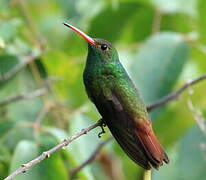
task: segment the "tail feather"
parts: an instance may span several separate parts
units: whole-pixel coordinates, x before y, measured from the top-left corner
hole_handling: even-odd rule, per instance
[[[169,159],[167,155],[164,151],[156,136],[157,135],[155,135],[150,122],[146,120],[145,120],[142,122],[138,123],[138,124],[135,130],[135,133],[138,139],[141,143],[148,157],[150,163],[154,168],[158,169],[163,163],[163,160],[165,163],[169,163]]]

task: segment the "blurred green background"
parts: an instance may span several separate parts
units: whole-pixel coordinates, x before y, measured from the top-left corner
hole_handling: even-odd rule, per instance
[[[43,0],[0,0],[0,6],[0,179],[5,177],[16,169],[22,164],[36,157],[42,152],[52,147],[65,138],[76,133],[94,123],[100,118],[94,106],[87,98],[82,81],[82,74],[85,63],[87,51],[87,45],[83,39],[72,31],[61,24],[67,21],[92,36],[102,38],[112,42],[118,50],[121,61],[138,87],[146,103],[151,104],[162,97],[180,87],[186,82],[199,76],[206,72],[206,0]],[[153,171],[152,180],[201,180],[206,179],[206,131],[204,127],[204,117],[206,117],[206,81],[202,81],[183,93],[180,98],[150,113],[155,131],[170,157],[170,164],[164,166],[158,171]],[[87,159],[100,143],[110,135],[109,131],[99,139],[97,135],[101,128],[97,128],[74,142],[65,149],[57,152],[50,157],[34,167],[24,174],[18,176],[16,180],[26,180],[51,179],[65,180],[70,179],[69,172]],[[73,178],[80,180],[142,180],[143,170],[135,164],[124,154],[114,140],[104,147],[96,160],[81,171]],[[18,101],[11,101],[5,104],[1,103],[12,96],[29,94],[29,95]],[[50,89],[43,96],[31,97],[36,90],[43,88]],[[195,119],[202,120],[202,131]],[[8,76],[13,70],[17,67],[17,72]]]

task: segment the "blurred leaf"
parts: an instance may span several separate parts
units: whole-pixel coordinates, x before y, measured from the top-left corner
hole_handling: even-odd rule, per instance
[[[17,33],[17,29],[20,24],[21,24],[21,20],[19,18],[15,18],[13,19],[12,19],[8,21],[9,20],[5,21],[0,21],[0,35],[3,39],[3,40],[7,42],[12,40],[12,38],[14,38]]]
[[[178,13],[183,13],[187,14],[191,16],[195,16],[196,14],[196,9],[197,1],[195,0],[151,0],[157,8],[166,13],[175,13],[180,12]]]
[[[70,57],[66,56],[66,54],[62,52],[57,51],[53,51],[43,57],[43,61],[42,62],[45,66],[47,69],[48,73],[54,75],[58,76],[63,79],[62,80],[57,82],[55,87],[57,92],[59,96],[60,97],[64,99],[67,98],[70,105],[76,107],[82,104],[86,99],[86,94],[83,85],[82,75],[83,67],[82,69],[83,64],[75,61],[75,60]]]
[[[6,121],[1,122],[3,121],[0,121],[0,140],[2,136],[6,133],[13,127],[14,127],[15,123],[16,122],[10,121],[6,120],[8,121],[4,120]],[[1,116],[2,117],[6,119],[5,117]]]
[[[123,30],[127,24],[127,23],[129,20],[134,14],[138,9],[140,6],[138,3],[130,2],[126,3],[119,3],[119,5],[118,9],[115,10],[110,7],[110,6],[106,8],[101,12],[92,20],[89,31],[92,36],[93,37],[97,37],[101,38],[106,39],[112,42],[116,41],[121,35]]]
[[[76,11],[76,17],[78,17],[79,18],[74,18],[74,20],[77,20],[78,19],[82,25],[87,23],[85,23],[86,20],[86,22],[88,21],[99,13],[106,4],[108,4],[108,2],[104,1],[88,0],[86,1],[75,1]],[[92,9],[91,7],[92,4]],[[75,22],[77,21],[73,21]]]
[[[19,61],[18,57],[9,55],[1,55],[0,58],[0,78],[6,73],[16,66],[17,65]],[[0,82],[0,88],[7,83],[5,82]]]
[[[205,61],[206,53],[206,47],[199,45],[201,46],[196,46],[192,47],[191,52],[192,59],[193,63],[193,67],[197,69],[196,70],[202,73],[205,73],[206,65],[206,59]]]
[[[206,31],[206,22],[205,17],[206,1],[204,0],[198,0],[198,25],[200,37],[199,38],[200,42],[206,43],[206,35],[205,37]]]
[[[185,63],[188,58],[189,49],[187,43],[183,41],[183,40],[179,34],[171,33],[161,33],[161,34],[153,36],[149,39],[141,46],[137,55],[137,60],[138,61],[134,60],[131,65],[131,72],[132,76],[136,83],[144,99],[147,104],[154,102],[170,92],[174,86],[182,70]]]
[[[7,175],[9,172],[9,166],[11,159],[11,154],[8,150],[7,147],[6,147],[2,144],[0,142],[0,173],[1,171],[0,176],[1,180],[2,179],[7,176]]]
[[[53,136],[60,142],[62,142],[64,139],[68,138],[68,135],[63,129],[51,127],[44,127],[45,130]]]
[[[174,14],[164,14],[162,15],[161,24],[161,30],[164,31],[172,31],[182,33],[187,33],[194,29],[193,23],[194,19],[194,17],[192,20],[190,16],[180,13],[176,13]]]
[[[19,61],[19,59],[15,56],[5,55],[1,55],[0,58],[0,74],[1,76],[13,68]]]
[[[5,47],[5,43],[1,36],[0,37],[0,49]]]
[[[65,12],[66,17],[70,17],[70,18],[78,14],[77,12],[77,8],[76,10],[75,6],[77,2],[78,1],[73,1],[63,0],[58,1],[60,2],[61,8],[65,9],[64,10],[64,14]]]
[[[85,161],[91,154],[95,149],[97,144],[98,144],[98,139],[97,135],[98,129],[95,129],[85,136],[83,136],[79,139],[75,141],[68,147],[68,152],[69,150],[72,156],[70,157],[73,158],[76,162],[76,166],[77,166]],[[75,113],[70,117],[72,121],[71,120],[71,125],[69,129],[70,129],[69,134],[72,135],[78,132],[82,129],[87,127],[93,123],[95,123],[85,116],[79,113]],[[80,177],[89,180],[93,180],[94,178],[92,174],[90,165],[89,165],[85,167],[79,174]]]
[[[138,2],[146,4],[151,4],[150,0],[118,0],[121,2]],[[116,0],[114,0],[114,1],[115,1]]]
[[[15,127],[11,129],[7,132],[4,135],[1,139],[2,143],[7,147],[9,151],[14,152],[14,151],[16,147],[22,139],[25,139],[25,136],[27,140],[32,140],[33,138],[33,131],[29,128],[17,128],[15,125]]]
[[[23,55],[33,55],[38,53],[39,54],[38,50],[39,52],[38,48],[34,48],[25,41],[19,38],[15,38],[15,39],[12,43],[7,45],[6,50],[7,53],[13,55],[21,57]],[[20,58],[23,59],[25,58]]]
[[[169,153],[171,156],[171,160],[170,164],[164,166],[159,170],[161,171],[154,171],[153,175],[153,179],[156,180],[166,180],[164,179],[171,180],[181,180],[185,179],[192,180],[204,179],[205,177],[206,160],[205,159],[205,150],[201,149],[200,145],[204,143],[205,145],[205,137],[204,135],[196,125],[191,128],[180,140],[176,145],[171,148],[171,153]]]
[[[38,147],[34,142],[30,141],[29,141],[24,140],[20,141],[15,150],[12,160],[10,168],[10,173],[14,171],[18,168],[23,164],[33,159],[38,156]],[[29,180],[27,179],[34,180],[41,179],[41,176],[39,176],[38,170],[37,166],[36,166],[32,168],[27,172],[16,177],[16,180]]]
[[[141,41],[145,39],[151,34],[152,30],[153,23],[155,10],[154,9],[151,5],[141,5],[136,12],[136,14],[131,19],[131,25],[128,25],[128,26],[124,34],[127,34],[123,36],[130,36],[131,42]],[[131,29],[131,33],[127,31],[129,30]],[[142,18],[143,17],[145,18]]]
[[[143,177],[141,177],[144,170],[129,158],[122,149],[116,141],[114,139],[114,142],[112,146],[112,148],[117,155],[120,159],[122,163],[122,168],[124,172],[125,178],[126,176],[125,180],[129,179],[133,180],[137,179],[141,179]]]

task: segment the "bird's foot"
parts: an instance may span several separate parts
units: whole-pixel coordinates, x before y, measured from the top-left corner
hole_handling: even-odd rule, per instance
[[[98,137],[101,138],[101,135],[105,133],[104,127],[106,127],[106,124],[102,118],[101,121],[101,125],[100,123],[101,131],[102,132],[98,133]]]

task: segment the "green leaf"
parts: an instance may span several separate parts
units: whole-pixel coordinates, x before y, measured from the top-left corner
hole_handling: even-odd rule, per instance
[[[1,116],[3,120],[5,117],[5,121],[0,121],[0,140],[2,136],[6,133],[13,127],[14,127],[15,123],[16,122],[10,121],[6,118],[7,117]],[[0,113],[1,115],[1,111]]]
[[[20,141],[16,148],[13,156],[12,159],[10,167],[10,173],[11,173],[21,166],[23,164],[33,159],[38,156],[38,147],[34,142],[25,140],[21,140],[23,141]],[[34,180],[41,179],[41,176],[39,176],[38,170],[37,166],[36,166],[32,168],[27,172],[16,177],[16,180],[29,180],[27,179]]]
[[[14,38],[16,36],[17,32],[17,27],[21,24],[21,20],[18,18],[14,18],[14,19],[3,21],[0,22],[0,34],[4,41],[5,40],[7,42],[12,40],[12,38]]]
[[[86,101],[86,94],[83,85],[82,75],[83,67],[83,63],[75,62],[72,58],[67,56],[64,52],[57,51],[53,51],[43,57],[43,61],[42,62],[47,70],[48,74],[59,76],[59,77],[63,79],[55,83],[55,89],[59,97],[63,99],[67,99],[70,105],[76,107],[80,106],[80,105]]]
[[[124,35],[124,39],[128,39],[132,42],[141,41],[149,37],[149,36],[152,32],[152,28],[153,24],[155,10],[154,9],[151,5],[145,5],[142,3],[140,7],[138,9],[135,14],[131,19],[130,17],[130,24],[125,28]],[[142,18],[143,17],[145,18]]]
[[[191,32],[194,28],[193,24],[194,19],[193,19],[189,16],[181,13],[177,13],[175,14],[164,14],[162,15],[161,24],[161,31],[172,31],[182,33],[187,33]]]
[[[183,13],[187,14],[191,16],[195,16],[196,14],[196,9],[197,1],[195,0],[151,0],[154,5],[163,12],[168,13]]]
[[[164,179],[171,180],[181,180],[185,179],[193,180],[204,179],[206,175],[205,171],[206,167],[205,158],[205,150],[201,149],[201,143],[202,145],[205,141],[205,137],[197,125],[195,125],[181,138],[179,142],[177,142],[175,146],[173,144],[173,146],[169,152],[170,158],[171,160],[169,164],[164,166],[157,172],[158,171],[153,171],[153,180],[166,180]]]
[[[140,90],[141,94],[143,95],[144,99],[147,104],[154,102],[170,92],[174,86],[179,76],[182,71],[184,65],[188,58],[189,50],[188,44],[183,40],[179,34],[173,33],[161,33],[161,34],[153,36],[146,41],[140,48],[138,52],[137,57],[131,64],[131,73],[132,77]]]
[[[1,55],[0,58],[0,77],[2,76],[13,68],[19,63],[17,62],[20,62],[19,58],[15,56],[7,55]],[[0,82],[0,88],[1,86],[1,85],[4,83]]]
[[[5,43],[2,37],[0,35],[0,49],[6,48],[5,47]]]
[[[3,179],[8,175],[9,171],[9,167],[12,155],[11,154],[8,150],[6,146],[5,145],[0,143],[0,173],[1,171],[0,176],[0,178]]]
[[[206,20],[205,16],[206,2],[205,0],[200,0],[196,1],[198,2],[198,27],[200,36],[199,38],[200,42],[206,43],[206,35],[205,37],[206,31]]]
[[[13,56],[6,55],[2,55],[1,57],[0,55],[0,74],[2,75],[4,74],[13,68],[19,61],[19,59],[17,57]]]
[[[138,3],[130,2],[126,3],[119,3],[119,5],[117,9],[114,9],[110,6],[106,8],[101,12],[92,20],[89,30],[90,34],[94,37],[100,37],[104,39],[106,39],[112,42],[116,41],[121,35],[123,30],[127,24],[129,20],[134,14],[138,9],[140,6]]]
[[[72,156],[75,160],[77,164],[77,166],[85,161],[91,154],[95,149],[97,144],[98,144],[98,141],[101,142],[98,138],[97,135],[98,129],[95,129],[93,130],[85,136],[83,136],[77,140],[72,143],[68,148]],[[78,132],[82,129],[87,127],[93,123],[94,123],[92,120],[87,117],[77,112],[71,116],[72,122],[70,126],[70,132],[69,130],[70,135],[72,135]],[[88,165],[79,173],[79,176],[87,180],[93,180],[94,178],[91,171],[91,167],[92,166]]]
[[[112,149],[115,153],[119,159],[119,160],[122,164],[122,168],[125,176],[126,177],[125,180],[128,179],[132,179],[130,180],[137,179],[142,179],[141,174],[142,174],[144,170],[128,157],[128,156],[122,149],[116,141],[114,139],[114,143],[112,145]]]
[[[30,128],[17,128],[17,126],[15,126],[7,132],[4,133],[1,139],[2,143],[4,143],[4,144],[8,149],[9,150],[13,153],[16,147],[19,143],[20,142],[25,139],[25,136],[27,140],[32,140],[33,138],[33,130],[32,132]]]
[[[206,66],[205,59],[205,51],[206,53],[204,45],[203,46],[199,45],[201,46],[193,46],[191,49],[191,57],[192,55],[191,59],[193,62],[192,67],[197,71],[201,72],[201,74],[205,73]]]

